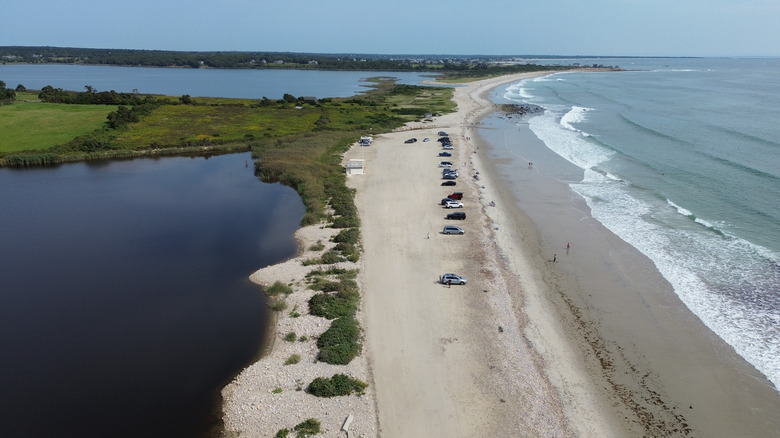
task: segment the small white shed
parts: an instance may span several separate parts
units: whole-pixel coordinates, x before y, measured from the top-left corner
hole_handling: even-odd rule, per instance
[[[365,164],[365,159],[352,159],[347,162],[345,167],[347,176],[364,174]]]

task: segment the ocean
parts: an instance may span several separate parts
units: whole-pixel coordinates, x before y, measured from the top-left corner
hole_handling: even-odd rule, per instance
[[[562,73],[522,81],[499,89],[493,99],[501,103],[511,102],[539,105],[546,110],[527,121],[531,130],[551,150],[582,170],[583,177],[565,182],[586,201],[594,218],[651,259],[687,307],[780,389],[780,180],[780,136],[776,128],[780,115],[780,59],[653,59],[598,59],[592,63],[621,66],[629,71],[616,72]]]

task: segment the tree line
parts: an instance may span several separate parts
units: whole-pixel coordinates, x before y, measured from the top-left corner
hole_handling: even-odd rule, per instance
[[[6,83],[0,80],[0,104],[4,103],[8,103],[14,101],[16,96],[16,91],[10,88],[6,88]]]
[[[0,61],[18,63],[52,63],[163,67],[266,69],[280,68],[285,69],[396,71],[456,72],[479,71],[483,74],[488,70],[503,73],[509,73],[572,68],[569,66],[556,66],[527,63],[522,64],[499,62],[513,59],[506,56],[485,56],[420,55],[321,54],[281,52],[235,52],[231,51],[201,52],[119,49],[102,49],[47,47],[6,46],[0,48]]]

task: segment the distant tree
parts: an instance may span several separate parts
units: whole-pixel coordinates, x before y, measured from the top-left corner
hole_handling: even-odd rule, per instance
[[[7,88],[4,81],[0,81],[0,101],[5,102],[9,102],[15,100],[16,93],[13,89]]]

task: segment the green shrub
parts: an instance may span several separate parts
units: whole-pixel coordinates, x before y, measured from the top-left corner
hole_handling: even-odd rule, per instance
[[[336,249],[332,249],[327,251],[322,255],[320,259],[322,264],[333,264],[345,261],[345,258],[342,257]]]
[[[283,339],[286,341],[291,342],[295,341],[297,338],[297,334],[296,336],[295,332],[288,332]]]
[[[309,301],[309,313],[313,315],[323,317],[329,319],[334,319],[344,317],[350,317],[354,315],[357,309],[358,301],[356,296],[348,297],[335,294],[330,294],[318,293],[311,297]]]
[[[342,230],[335,236],[334,235],[333,241],[337,243],[348,243],[354,245],[358,243],[360,237],[360,233],[358,228],[347,228]]]
[[[296,438],[306,438],[312,435],[320,434],[321,430],[321,426],[320,423],[317,419],[311,418],[300,423],[294,427],[296,434]]]
[[[329,378],[317,378],[310,383],[306,391],[318,397],[323,397],[346,396],[355,393],[361,396],[368,385],[364,382],[350,377],[343,374],[336,374]]]
[[[320,350],[318,355],[318,359],[324,362],[332,364],[345,365],[349,363],[353,358],[360,354],[362,347],[359,341],[360,329],[358,322],[352,316],[344,317],[334,320],[329,328],[318,338],[317,345]]]

